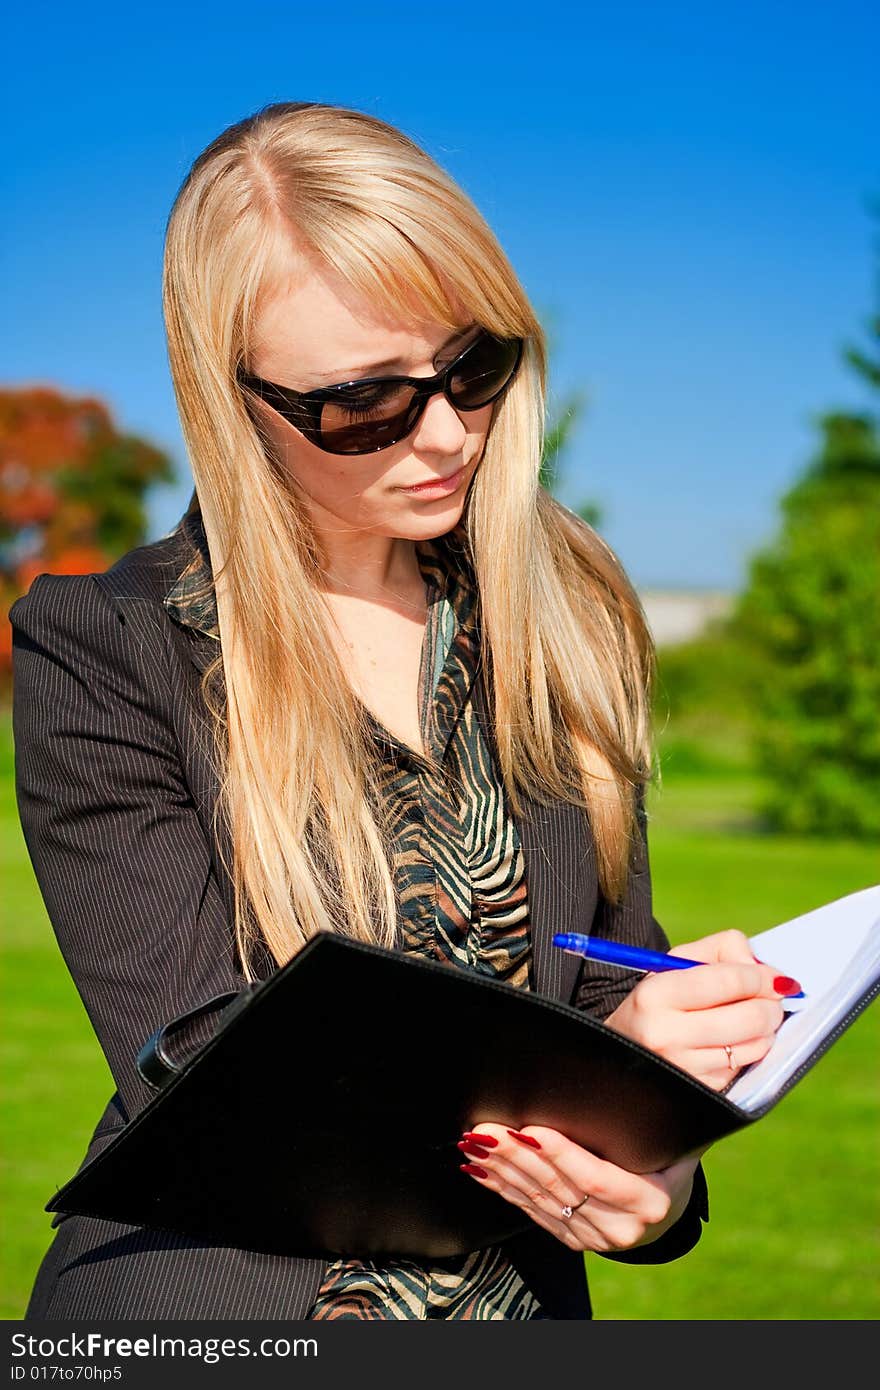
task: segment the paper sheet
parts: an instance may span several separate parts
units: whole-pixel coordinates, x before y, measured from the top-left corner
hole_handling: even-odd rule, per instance
[[[768,1056],[743,1071],[725,1095],[744,1110],[755,1110],[776,1095],[787,1079],[815,1052],[825,1038],[880,973],[880,885],[855,892],[750,938],[755,956],[801,982],[805,999],[784,1001],[788,1015]]]

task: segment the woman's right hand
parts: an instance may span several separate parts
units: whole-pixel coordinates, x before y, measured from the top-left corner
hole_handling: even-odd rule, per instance
[[[664,1058],[718,1092],[728,1086],[742,1068],[765,1057],[785,1016],[781,1001],[801,987],[772,967],[755,960],[746,935],[737,931],[724,931],[673,948],[669,953],[704,962],[706,967],[647,974],[604,1022]]]

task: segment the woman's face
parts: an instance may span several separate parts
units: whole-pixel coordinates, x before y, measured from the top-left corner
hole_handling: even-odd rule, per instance
[[[385,449],[366,455],[335,455],[321,450],[261,400],[256,403],[281,465],[309,510],[317,532],[362,533],[415,540],[442,536],[459,522],[469,486],[482,455],[494,407],[459,413],[441,393],[431,398],[412,435]],[[260,308],[251,371],[267,380],[302,392],[367,376],[399,375],[430,376],[452,360],[476,331],[475,327],[452,332],[445,326],[428,324],[404,325],[383,319],[332,271],[304,258]],[[430,493],[409,492],[409,487],[449,479],[445,486]]]

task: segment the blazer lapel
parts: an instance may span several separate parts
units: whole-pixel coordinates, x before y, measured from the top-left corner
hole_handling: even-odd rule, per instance
[[[598,888],[591,839],[584,815],[576,806],[560,801],[543,806],[523,794],[524,813],[519,822],[520,835],[526,866],[531,924],[535,993],[570,1003],[582,964],[582,959],[553,945],[552,938],[555,933],[583,929],[582,920],[591,921],[597,900]]]

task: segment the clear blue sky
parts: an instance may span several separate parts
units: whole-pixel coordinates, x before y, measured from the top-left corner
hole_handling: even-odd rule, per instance
[[[814,417],[830,407],[865,408],[866,391],[841,361],[841,346],[858,338],[874,303],[876,222],[867,208],[880,194],[880,126],[876,84],[880,11],[870,3],[611,4],[499,6],[490,20],[471,17],[480,7],[371,4],[172,6],[163,1],[147,6],[16,5],[7,18],[4,254],[8,303],[0,375],[5,385],[43,383],[104,398],[122,429],[142,434],[173,455],[180,483],[152,495],[150,540],[171,527],[192,490],[167,364],[159,301],[164,221],[190,162],[222,128],[271,100],[323,100],[366,110],[404,128],[465,186],[499,235],[553,341],[551,403],[581,388],[589,397],[564,463],[560,494],[568,504],[595,498],[604,510],[602,529],[638,585],[735,587],[750,553],[773,529],[777,499],[803,466],[815,444]]]

